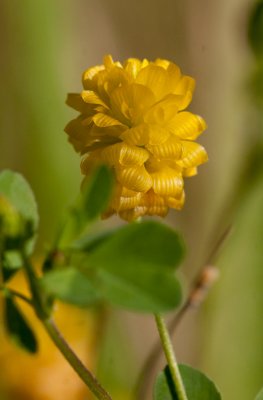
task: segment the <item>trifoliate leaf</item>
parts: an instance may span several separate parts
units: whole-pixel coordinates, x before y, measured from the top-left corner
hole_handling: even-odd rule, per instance
[[[174,275],[174,271],[181,261],[184,251],[184,247],[181,239],[175,231],[164,225],[151,221],[131,224],[116,231],[98,245],[93,250],[87,259],[87,269],[92,268],[97,271],[95,283],[97,288],[105,299],[118,306],[142,312],[159,312],[173,309],[179,304],[181,297],[181,289],[179,283]]]
[[[41,280],[42,284],[48,293],[59,299],[66,302],[80,306],[88,306],[94,303],[100,299],[97,293],[86,276],[76,269],[72,267],[67,268],[62,270],[56,270],[45,274]]]
[[[171,310],[178,306],[181,300],[181,288],[180,284],[176,278],[172,273],[168,273],[164,271],[159,271],[155,269],[145,268],[141,265],[137,268],[125,267],[125,264],[122,271],[111,269],[102,269],[98,271],[97,282],[97,287],[103,297],[112,304],[123,308],[140,312],[156,313]]]
[[[181,263],[184,253],[184,246],[181,237],[173,230],[168,226],[152,221],[146,221],[141,223],[133,223],[123,227],[118,230],[106,240],[101,243],[90,256],[89,261],[91,265],[97,268],[102,268],[108,270],[112,269],[121,271],[126,268],[129,267],[139,270],[148,266],[150,268],[157,268],[157,270],[173,271]]]

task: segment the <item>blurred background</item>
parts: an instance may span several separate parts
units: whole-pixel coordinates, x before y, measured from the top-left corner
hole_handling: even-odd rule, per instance
[[[199,140],[207,148],[210,162],[199,169],[199,175],[186,183],[187,204],[181,213],[171,211],[166,222],[183,233],[189,253],[182,269],[186,288],[207,257],[214,243],[226,227],[233,223],[232,232],[215,264],[220,268],[220,278],[202,309],[187,314],[174,335],[174,345],[180,361],[201,369],[217,383],[224,400],[252,400],[263,384],[263,293],[262,289],[263,273],[263,150],[263,83],[262,61],[263,25],[262,1],[248,0],[222,0],[218,2],[206,0],[134,0],[130,2],[123,0],[23,0],[0,0],[0,42],[1,52],[0,75],[0,169],[9,168],[22,173],[31,184],[38,202],[41,221],[38,249],[39,258],[46,251],[53,238],[55,227],[63,212],[78,193],[80,183],[79,158],[68,143],[63,126],[77,114],[65,105],[66,92],[79,92],[81,88],[81,74],[89,66],[100,64],[104,55],[110,52],[117,61],[132,57],[153,59],[160,57],[175,61],[185,74],[195,77],[197,85],[191,110],[205,118],[209,127]],[[111,309],[94,369],[117,400],[128,399],[141,367],[157,338],[156,330],[151,317]],[[30,394],[30,382],[20,382],[16,390],[7,389],[16,383],[5,367],[5,361],[2,353],[0,381],[4,381],[2,398],[8,400],[53,400],[52,394]],[[16,349],[6,357],[12,358],[18,369],[23,370],[23,356],[16,361]],[[28,373],[36,374],[37,368],[32,356],[27,366]],[[101,224],[102,230],[107,226],[120,223],[116,217]],[[84,393],[76,390],[68,399],[83,399]],[[55,381],[70,379],[51,370]],[[74,322],[64,320],[64,330],[74,329]],[[89,359],[88,349],[82,348],[83,359]],[[46,351],[51,354],[54,350],[51,345]],[[157,371],[165,363],[161,358]],[[92,326],[92,334],[96,338],[97,332]],[[151,399],[151,387],[147,398]],[[81,318],[87,318],[84,311]]]

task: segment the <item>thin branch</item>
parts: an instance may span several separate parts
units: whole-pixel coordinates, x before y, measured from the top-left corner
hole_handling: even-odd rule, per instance
[[[23,294],[17,291],[4,286],[0,286],[0,290],[4,292],[4,291],[8,291],[11,295],[21,299],[28,304],[32,306],[32,300]]]

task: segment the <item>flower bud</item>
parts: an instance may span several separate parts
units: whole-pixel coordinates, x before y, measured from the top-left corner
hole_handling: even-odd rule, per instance
[[[8,200],[7,198],[0,194],[0,243],[6,248],[11,248],[15,247],[15,244],[23,238],[25,234],[25,224],[19,212],[15,208]]]

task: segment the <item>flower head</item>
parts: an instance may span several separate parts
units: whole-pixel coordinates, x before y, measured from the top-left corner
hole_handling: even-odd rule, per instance
[[[153,62],[147,60],[129,59],[122,63],[113,61],[111,56],[105,56],[103,65],[92,67],[83,73],[83,91],[79,94],[68,94],[67,104],[80,112],[79,116],[68,124],[65,129],[75,150],[83,155],[81,166],[82,173],[87,176],[97,164],[104,163],[113,168],[116,179],[116,190],[109,208],[108,215],[116,213],[125,220],[132,220],[144,215],[154,215],[165,216],[170,208],[181,209],[185,201],[184,186],[184,178],[197,174],[197,166],[207,161],[207,154],[204,148],[194,141],[206,127],[205,121],[199,116],[185,110],[191,101],[195,83],[194,79],[188,76],[182,75],[177,65],[166,60],[158,59]]]

